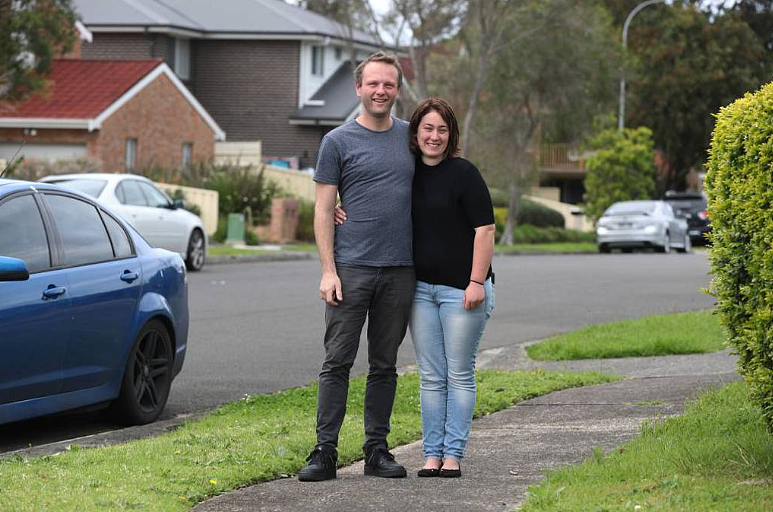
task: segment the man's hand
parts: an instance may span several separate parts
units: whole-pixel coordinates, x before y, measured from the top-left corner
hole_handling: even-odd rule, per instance
[[[340,279],[336,273],[323,273],[319,290],[320,298],[326,301],[326,303],[332,306],[337,307],[343,298]]]
[[[485,287],[479,284],[471,281],[465,291],[463,304],[465,309],[470,310],[477,308],[485,299]]]

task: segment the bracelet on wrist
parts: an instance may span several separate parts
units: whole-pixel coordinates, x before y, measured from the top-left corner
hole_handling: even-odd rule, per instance
[[[470,282],[478,284],[482,286],[485,284],[482,282],[471,279],[470,278]]]

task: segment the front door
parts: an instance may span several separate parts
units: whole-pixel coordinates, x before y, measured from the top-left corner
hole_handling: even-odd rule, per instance
[[[25,400],[55,394],[61,391],[61,375],[64,354],[70,330],[69,323],[71,302],[68,279],[65,270],[52,270],[50,249],[47,235],[37,203],[32,193],[12,197],[0,203],[0,255],[18,258],[24,260],[30,273],[28,281],[0,282],[0,404]]]

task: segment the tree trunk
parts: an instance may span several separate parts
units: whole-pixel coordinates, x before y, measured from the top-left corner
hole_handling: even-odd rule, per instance
[[[521,192],[516,179],[512,179],[509,188],[509,199],[507,220],[506,220],[504,229],[499,241],[499,245],[511,245],[514,243],[513,236],[513,230],[517,224],[517,217],[520,206]]]

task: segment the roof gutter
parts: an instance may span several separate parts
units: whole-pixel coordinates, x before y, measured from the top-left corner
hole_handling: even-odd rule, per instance
[[[62,118],[0,118],[0,128],[24,128],[47,129],[84,129],[90,132],[97,128],[93,128],[94,119]]]

